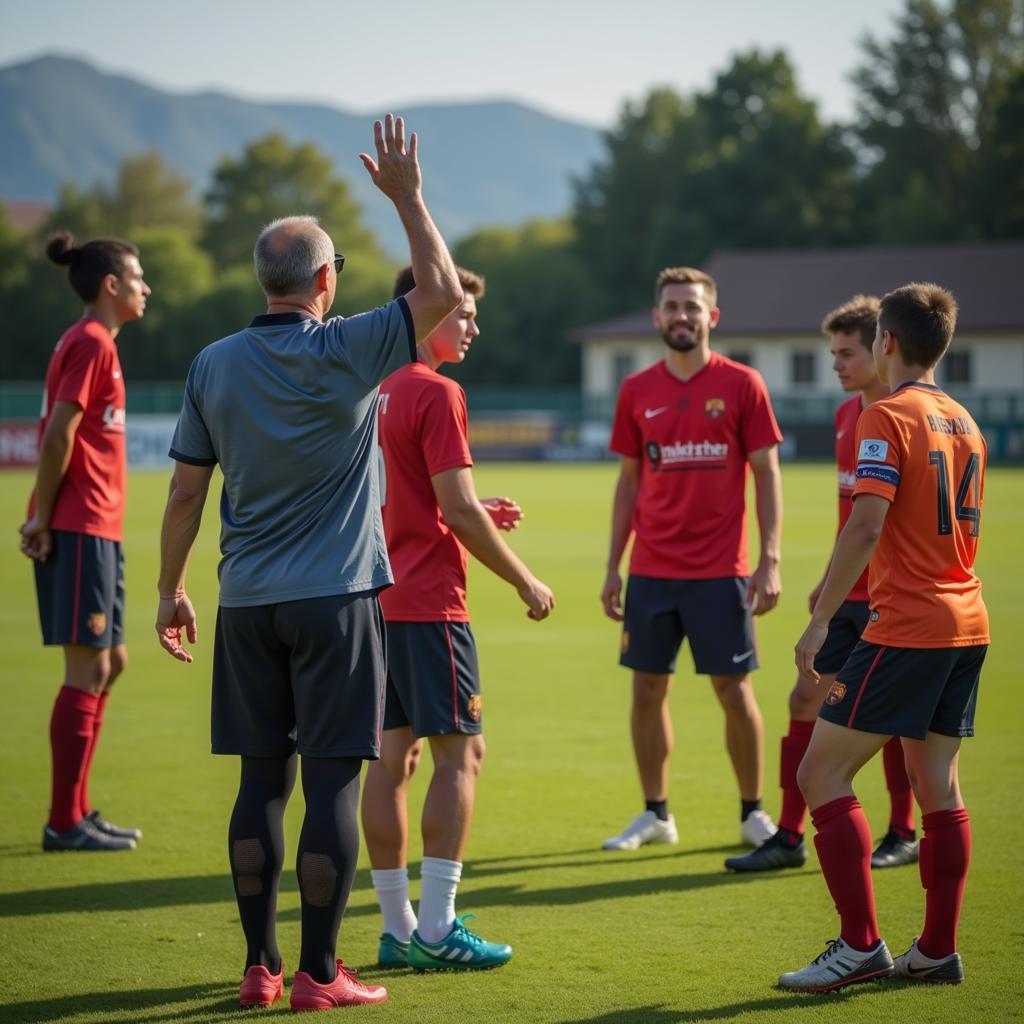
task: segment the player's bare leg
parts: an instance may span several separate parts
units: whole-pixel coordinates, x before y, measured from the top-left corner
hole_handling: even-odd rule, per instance
[[[632,742],[645,801],[667,800],[669,764],[674,742],[671,718],[667,698],[671,690],[671,676],[634,672],[631,723]]]
[[[107,686],[111,673],[111,650],[107,648],[100,649],[82,645],[64,645],[65,670],[64,685],[99,696]]]
[[[897,974],[918,981],[957,983],[963,980],[963,966],[956,948],[956,935],[971,850],[971,835],[969,818],[962,799],[958,778],[959,738],[929,732],[924,742],[903,738],[907,769],[917,800],[921,807],[924,835],[921,840],[920,875],[926,894],[925,921],[921,936],[895,962]]]
[[[434,770],[423,808],[422,828],[424,856],[461,862],[472,820],[476,784],[486,749],[482,735],[449,734],[429,737]]]
[[[735,676],[712,676],[711,680],[717,697],[725,713],[727,750],[731,759],[742,799],[747,800],[761,799],[763,783],[763,720],[755,697],[751,680],[749,675]]]
[[[424,743],[414,737],[410,728],[402,727],[382,732],[380,759],[368,765],[361,808],[362,825],[371,864],[371,877],[384,918],[377,960],[382,967],[405,966],[409,938],[417,922],[410,902],[407,863],[408,833],[407,796],[409,783],[418,766]]]
[[[673,816],[668,813],[668,776],[669,760],[673,747],[673,732],[667,697],[671,689],[671,675],[634,671],[631,714],[631,733],[635,757],[646,809],[619,834],[604,841],[601,848],[611,850],[631,850],[650,843],[677,843],[678,834]]]

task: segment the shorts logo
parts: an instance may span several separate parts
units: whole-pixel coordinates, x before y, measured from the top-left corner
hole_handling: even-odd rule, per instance
[[[623,655],[628,652],[630,645],[630,633],[625,629],[622,634],[620,647],[620,651]]]
[[[880,619],[880,614],[877,610],[870,612],[870,622],[876,622]]]
[[[90,615],[87,621],[87,628],[94,636],[99,637],[106,631],[107,625],[107,618],[105,614],[97,612]]]
[[[861,443],[858,455],[858,461],[869,461],[884,462],[887,456],[889,445],[887,441],[872,439],[864,439]]]
[[[480,720],[482,711],[482,698],[480,694],[472,694],[469,699],[467,707],[467,715],[475,722]]]
[[[726,408],[726,403],[724,399],[718,398],[712,398],[705,401],[705,411],[711,418],[716,419],[725,414]]]
[[[825,699],[826,703],[830,705],[838,705],[844,698],[847,691],[846,685],[838,681],[834,681]]]

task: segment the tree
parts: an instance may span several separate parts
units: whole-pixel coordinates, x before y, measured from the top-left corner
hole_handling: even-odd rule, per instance
[[[190,196],[190,183],[186,178],[166,166],[159,152],[149,151],[123,159],[112,189],[99,184],[84,192],[71,183],[62,187],[60,197],[45,226],[47,231],[64,228],[72,231],[78,238],[119,237],[130,239],[141,228],[173,225],[193,239],[197,234],[200,220],[200,207]]]
[[[282,134],[272,134],[248,144],[240,158],[225,158],[215,170],[212,187],[206,195],[207,221],[204,233],[204,246],[221,266],[251,262],[254,243],[261,229],[269,222],[280,217],[298,214],[310,214],[316,217],[346,255],[358,254],[360,258],[386,262],[369,229],[364,226],[360,211],[345,181],[334,176],[331,160],[309,142],[292,146]]]
[[[1024,238],[1024,65],[1007,83],[995,104],[992,128],[983,138],[980,152],[983,168],[979,176],[978,205],[982,229],[987,236]]]
[[[801,95],[787,55],[754,51],[736,56],[728,69],[718,75],[711,90],[686,100],[668,89],[653,90],[641,105],[627,104],[614,131],[607,133],[608,159],[577,184],[574,216],[580,257],[601,285],[609,313],[647,301],[653,277],[662,266],[702,262],[715,248],[792,246],[846,242],[855,237],[853,222],[854,160],[838,129],[821,123],[814,102]]]
[[[949,5],[933,0],[908,0],[890,40],[867,35],[862,42],[865,60],[852,77],[858,92],[856,133],[864,148],[863,158],[872,165],[861,192],[872,226],[883,239],[904,241],[940,237],[971,237],[981,233],[987,217],[978,211],[990,202],[977,188],[985,141],[994,131],[998,97],[1024,61],[1024,0],[950,0]]]

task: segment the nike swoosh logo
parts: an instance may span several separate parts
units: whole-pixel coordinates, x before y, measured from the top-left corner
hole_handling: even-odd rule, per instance
[[[909,965],[907,965],[906,969],[909,974],[913,975],[920,974],[932,971],[935,968],[931,966],[927,966],[920,968],[915,968]]]
[[[660,407],[656,409],[646,409],[644,413],[645,418],[649,419],[653,418],[663,412],[666,411],[667,407]]]
[[[741,654],[732,656],[732,660],[735,665],[745,660],[754,653],[754,649],[752,648]]]

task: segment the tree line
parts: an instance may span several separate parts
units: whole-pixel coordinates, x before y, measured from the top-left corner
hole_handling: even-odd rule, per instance
[[[886,36],[869,33],[860,42],[862,61],[852,74],[857,106],[851,124],[826,124],[800,86],[785,51],[736,54],[707,90],[687,95],[662,87],[626,104],[605,139],[605,156],[574,184],[574,206],[564,219],[477,230],[452,246],[456,261],[487,276],[487,294],[480,307],[481,342],[455,375],[464,381],[510,387],[573,385],[578,379],[578,354],[570,339],[574,328],[650,304],[651,281],[663,265],[702,263],[715,249],[833,246],[1024,238],[1024,0],[908,0]],[[18,235],[0,215],[0,329],[9,343],[0,348],[0,379],[40,379],[56,337],[77,314],[76,300],[57,269],[43,264],[41,238],[55,227],[68,227],[79,237],[120,236],[138,243],[154,298],[121,354],[129,379],[182,380],[193,355],[205,344],[244,325],[264,306],[251,267],[251,247],[262,224],[294,212],[314,213],[348,257],[334,312],[349,314],[387,300],[395,268],[364,223],[348,187],[317,148],[272,134],[220,163],[200,203],[191,198],[190,184],[153,152],[125,159],[113,186],[65,187],[45,226],[31,236]]]

